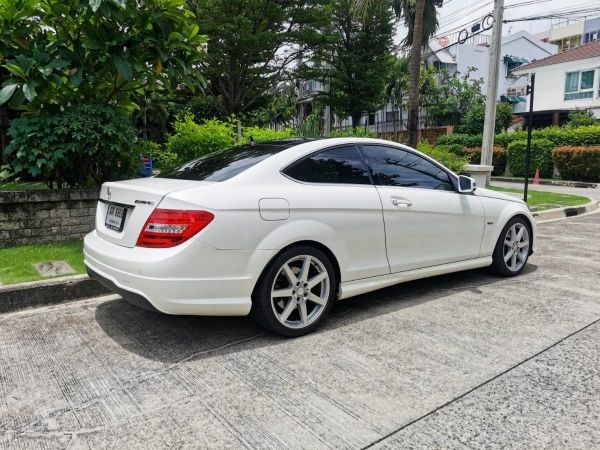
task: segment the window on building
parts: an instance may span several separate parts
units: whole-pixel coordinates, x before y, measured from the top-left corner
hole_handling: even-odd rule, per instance
[[[587,71],[568,72],[566,75],[565,89],[564,100],[573,100],[589,98],[593,98],[593,91],[595,70],[589,70]]]

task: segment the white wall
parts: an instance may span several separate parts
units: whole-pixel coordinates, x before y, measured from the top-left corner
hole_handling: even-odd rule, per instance
[[[534,111],[556,110],[563,109],[592,109],[597,117],[600,118],[600,99],[599,94],[600,84],[600,57],[587,59],[540,67],[533,69],[536,74],[536,80],[534,100]],[[572,100],[564,100],[566,75],[567,72],[578,71],[584,70],[595,70],[594,89],[594,98]]]

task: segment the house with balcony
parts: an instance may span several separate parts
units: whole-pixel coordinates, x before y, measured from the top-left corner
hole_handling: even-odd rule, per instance
[[[533,62],[517,67],[512,73],[516,76],[528,77],[535,72],[535,89],[533,109],[534,113],[533,120],[534,126],[557,125],[565,121],[570,111],[577,109],[591,110],[598,119],[600,119],[600,39]],[[528,102],[526,108],[527,112],[529,108]]]

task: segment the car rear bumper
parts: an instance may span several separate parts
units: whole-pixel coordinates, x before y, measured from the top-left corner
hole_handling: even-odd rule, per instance
[[[113,244],[101,238],[93,231],[86,236],[84,242],[84,261],[90,276],[131,303],[144,308],[170,314],[183,315],[236,316],[248,315],[251,307],[251,293],[263,267],[270,258],[270,252],[254,252],[239,250],[219,250],[198,241],[186,242],[180,246],[168,249],[128,248]]]

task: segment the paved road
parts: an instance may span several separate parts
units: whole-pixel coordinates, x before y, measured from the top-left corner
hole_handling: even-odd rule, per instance
[[[545,191],[584,196],[596,200],[600,200],[600,188],[583,188],[552,185],[534,185],[530,184],[529,189]],[[492,181],[492,186],[495,186],[509,188],[523,189],[523,183],[518,183],[499,181]]]
[[[245,318],[218,318],[170,317],[140,310],[114,298],[95,299],[0,316],[0,448],[153,448],[170,446],[191,448],[344,449],[373,448],[600,448],[600,213],[540,225],[539,253],[533,257],[526,273],[514,279],[500,279],[478,270],[401,285],[337,304],[326,327],[316,334],[290,341],[263,333]]]

